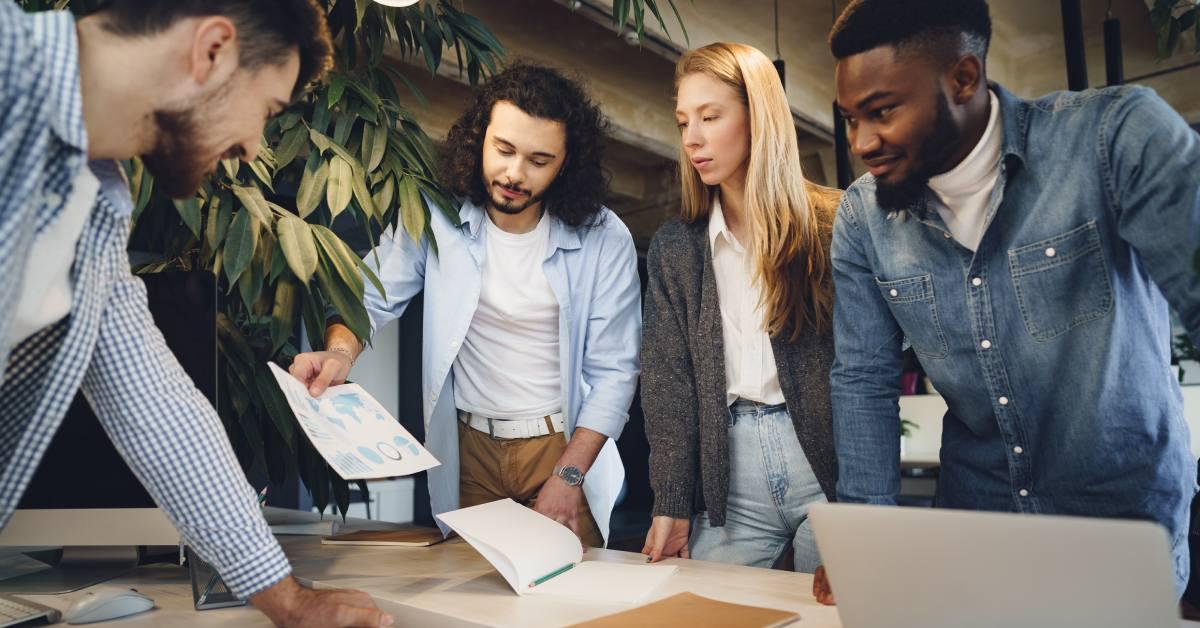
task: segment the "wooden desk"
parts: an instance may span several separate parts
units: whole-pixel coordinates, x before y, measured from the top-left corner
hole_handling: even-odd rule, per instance
[[[318,537],[279,537],[300,580],[317,588],[359,588],[371,594],[379,606],[396,616],[398,626],[436,626],[459,627],[490,626],[562,626],[629,608],[624,606],[589,604],[537,596],[518,597],[496,571],[466,543],[456,540],[428,548],[334,547],[320,545]],[[840,628],[836,609],[819,606],[811,596],[812,575],[674,559],[680,570],[647,601],[685,590],[731,602],[794,610],[803,614],[799,628]],[[148,613],[104,624],[108,626],[222,626],[269,627],[269,621],[251,607],[194,611],[188,576],[183,568],[152,565],[105,584],[131,586],[155,599],[158,607]],[[641,554],[592,549],[586,559],[638,563],[645,561]],[[59,596],[28,596],[31,600],[65,610],[83,591]]]
[[[280,537],[300,579],[318,588],[351,587],[368,591],[380,607],[396,616],[398,626],[469,628],[480,626],[561,626],[618,611],[626,607],[582,603],[533,596],[518,598],[499,574],[467,544],[457,540],[429,548],[343,547],[321,546],[317,537]],[[797,628],[840,628],[841,624],[835,608],[819,606],[811,596],[812,575],[724,565],[699,561],[671,560],[680,570],[646,601],[686,591],[725,601],[791,610],[802,614]],[[129,576],[109,583],[134,587],[155,599],[158,607],[148,613],[102,624],[106,626],[157,627],[270,627],[266,618],[251,607],[194,611],[186,570],[174,566],[143,567]],[[607,550],[590,550],[587,559],[638,563],[644,560],[640,554]],[[39,603],[65,609],[84,592],[57,596],[28,596]],[[1200,628],[1200,624],[1181,621],[1181,627]],[[5,571],[5,561],[0,561],[0,572]]]

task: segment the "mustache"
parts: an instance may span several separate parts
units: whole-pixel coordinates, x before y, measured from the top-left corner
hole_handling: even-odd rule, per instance
[[[507,190],[518,194],[531,195],[530,191],[517,185],[505,184],[498,181],[493,181],[493,185]]]

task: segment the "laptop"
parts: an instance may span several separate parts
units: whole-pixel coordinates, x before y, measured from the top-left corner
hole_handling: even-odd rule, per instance
[[[1013,628],[1179,628],[1180,622],[1167,534],[1159,525],[1147,522],[879,506],[824,504],[812,507],[810,514],[820,553],[828,572],[844,628]]]

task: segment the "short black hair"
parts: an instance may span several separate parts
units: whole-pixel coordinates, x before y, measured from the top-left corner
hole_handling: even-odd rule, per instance
[[[111,33],[126,37],[153,35],[165,31],[179,20],[192,17],[223,16],[231,20],[238,30],[239,64],[244,69],[255,70],[267,65],[282,64],[293,49],[299,51],[300,67],[295,92],[299,93],[312,82],[321,78],[332,65],[333,46],[324,9],[314,0],[107,0],[99,3],[94,13],[102,18],[102,26]]]
[[[883,46],[895,46],[900,52],[914,52],[924,54],[941,63],[952,64],[965,54],[974,54],[985,62],[992,31],[992,24],[986,0],[852,0],[839,16],[830,33],[829,40],[834,57],[839,60]]]
[[[483,143],[495,103],[502,101],[510,102],[528,115],[562,123],[566,132],[566,162],[544,195],[545,210],[572,227],[597,224],[609,186],[602,168],[603,137],[608,127],[608,122],[580,84],[550,67],[526,63],[515,63],[491,78],[478,91],[474,102],[449,130],[440,162],[441,182],[454,194],[482,206],[489,196],[483,180],[482,167]]]

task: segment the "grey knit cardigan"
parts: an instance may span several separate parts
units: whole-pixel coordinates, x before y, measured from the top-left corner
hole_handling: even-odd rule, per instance
[[[649,476],[655,499],[653,514],[685,519],[705,509],[713,526],[724,525],[729,482],[725,357],[719,305],[706,219],[690,224],[674,218],[654,235],[648,256],[648,285],[645,296],[642,344],[642,404],[650,449]],[[829,374],[833,358],[832,332],[803,331],[794,343],[774,336],[771,341],[782,391],[801,445],[828,500],[834,500],[837,474],[831,415]],[[810,187],[810,198],[822,223],[831,223],[839,195],[833,190]],[[827,251],[832,224],[821,225]]]

